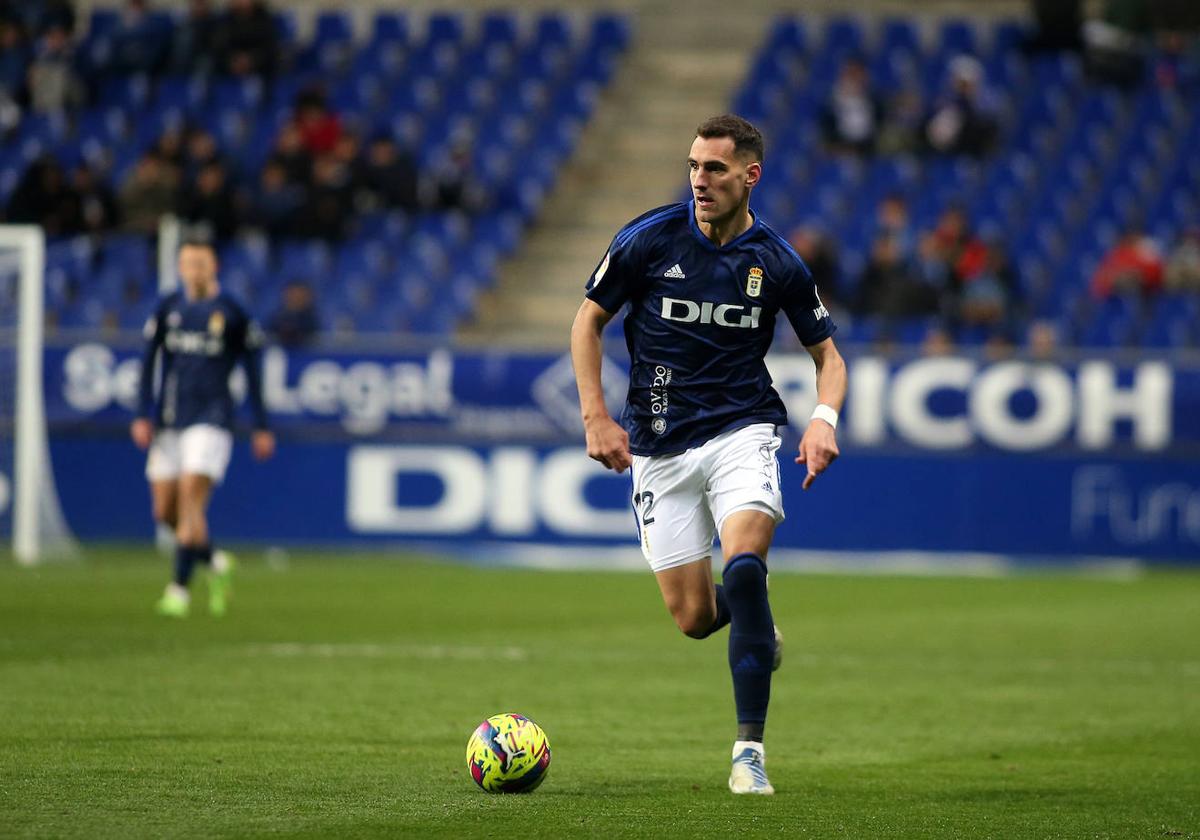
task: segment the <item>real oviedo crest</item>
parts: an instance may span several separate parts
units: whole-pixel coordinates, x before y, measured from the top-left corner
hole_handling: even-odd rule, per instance
[[[763,271],[761,267],[750,267],[747,279],[745,292],[747,296],[756,298],[760,296],[762,287]]]

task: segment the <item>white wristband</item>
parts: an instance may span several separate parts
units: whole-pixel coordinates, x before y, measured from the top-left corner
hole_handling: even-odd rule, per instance
[[[819,419],[827,422],[832,428],[836,429],[838,422],[838,412],[828,405],[824,404],[818,404],[813,411],[809,420]]]

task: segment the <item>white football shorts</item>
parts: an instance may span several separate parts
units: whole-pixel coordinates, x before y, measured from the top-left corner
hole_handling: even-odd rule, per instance
[[[217,485],[223,481],[230,460],[232,448],[232,434],[225,428],[208,424],[200,424],[187,427],[181,430],[163,429],[157,431],[149,450],[146,468],[146,478],[151,481],[174,480],[185,474],[197,474],[207,476]]]
[[[683,453],[667,456],[633,456],[633,505],[640,535],[642,551],[654,573],[712,556],[712,544],[729,514],[744,510],[759,510],[780,522],[784,519],[777,452],[782,442],[773,424],[762,423],[731,430]]]

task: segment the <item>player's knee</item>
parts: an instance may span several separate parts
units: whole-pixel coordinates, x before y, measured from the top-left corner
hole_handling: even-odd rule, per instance
[[[156,522],[167,526],[171,528],[175,528],[177,524],[177,510],[174,502],[159,501],[155,501],[153,505],[153,516]]]
[[[715,609],[708,605],[690,605],[673,612],[673,616],[680,631],[689,638],[698,639],[706,638],[710,633],[716,618]]]

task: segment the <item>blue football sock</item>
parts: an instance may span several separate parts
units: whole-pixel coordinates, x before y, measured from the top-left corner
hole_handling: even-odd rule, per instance
[[[191,580],[196,560],[196,549],[191,546],[176,545],[174,581],[177,585],[187,588]]]
[[[212,554],[212,548],[210,544],[206,544],[194,548],[196,562],[200,563],[207,566],[211,566]]]
[[[696,637],[699,638],[706,638],[716,632],[723,628],[730,623],[730,613],[728,601],[723,585],[717,584],[714,587],[715,592],[716,612],[716,616],[713,623],[703,636]]]
[[[765,562],[755,554],[745,553],[733,557],[725,567],[723,576],[724,590],[731,616],[731,626],[728,651],[738,720],[739,724],[765,724],[769,699],[774,650],[774,624],[768,600],[766,582],[767,572]]]

